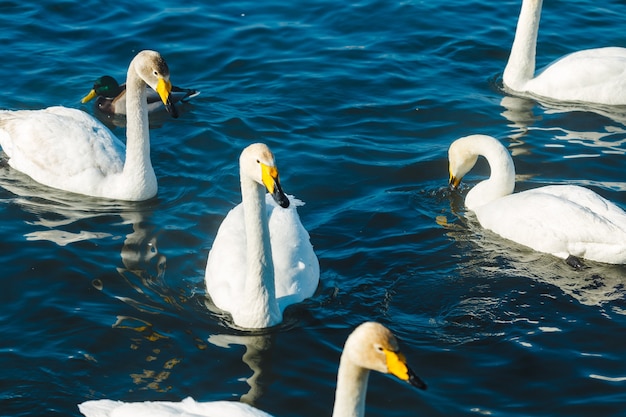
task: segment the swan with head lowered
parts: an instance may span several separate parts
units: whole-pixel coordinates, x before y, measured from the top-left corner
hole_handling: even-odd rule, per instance
[[[513,194],[515,183],[515,171],[513,161],[507,149],[494,137],[483,135],[474,135],[457,139],[449,148],[449,180],[451,188],[457,188],[461,180],[473,167],[480,155],[486,158],[492,171],[490,177],[474,186],[467,194],[465,201],[466,208],[474,212],[481,225],[501,236],[541,252],[552,254],[563,259],[582,258],[605,263],[626,264],[626,213],[616,205],[589,189],[573,185],[555,185],[536,188]]]
[[[404,355],[400,352],[397,340],[390,330],[377,322],[366,322],[357,327],[347,339],[341,356],[337,379],[333,417],[364,417],[365,410],[366,391],[371,370],[393,375],[399,379],[419,389],[426,389],[426,385],[407,365]],[[182,416],[197,417],[272,417],[271,415],[246,404],[231,401],[197,402],[191,398],[187,398],[180,402],[146,402],[128,403],[110,400],[93,400],[79,404],[79,410],[87,417],[135,417],[141,415],[167,417]]]
[[[311,244],[308,233],[301,223],[296,208],[301,202],[287,197],[282,190],[273,153],[265,144],[256,143],[249,146],[242,151],[239,161],[242,202],[230,211],[220,226],[208,256],[205,277],[207,291],[216,307],[231,314],[234,325],[243,328],[254,329],[270,327],[279,324],[283,318],[283,313],[287,306],[313,296],[319,283],[319,262]]]
[[[514,40],[508,61],[503,74],[504,86],[516,93],[523,94],[561,101],[611,105],[626,105],[626,48],[618,47],[609,47],[577,51],[560,58],[535,75],[537,37],[543,0],[523,0]]]
[[[9,158],[9,163],[13,168],[26,174],[36,181],[48,186],[80,194],[113,199],[137,201],[154,197],[157,192],[157,180],[151,163],[150,154],[148,111],[146,105],[146,84],[155,90],[172,116],[177,118],[177,113],[170,100],[171,87],[169,70],[165,61],[158,52],[146,50],[137,54],[129,65],[127,76],[127,114],[126,145],[101,123],[83,111],[59,106],[38,110],[0,111],[0,145]]]

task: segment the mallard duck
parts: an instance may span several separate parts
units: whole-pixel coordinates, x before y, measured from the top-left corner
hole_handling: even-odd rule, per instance
[[[111,115],[126,115],[126,84],[119,85],[115,78],[106,75],[97,79],[88,95],[81,99],[81,103],[86,103],[96,97],[95,105],[97,109],[106,114]],[[179,102],[185,102],[201,93],[193,89],[184,89],[173,85],[169,96],[173,105]],[[162,101],[157,93],[152,89],[147,86],[147,104],[148,112],[152,113],[163,109]]]

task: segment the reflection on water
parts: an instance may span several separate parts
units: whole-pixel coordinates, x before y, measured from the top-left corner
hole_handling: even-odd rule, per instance
[[[165,283],[166,257],[158,250],[157,228],[144,219],[152,216],[151,202],[126,202],[95,198],[70,193],[41,185],[9,167],[4,159],[0,169],[0,186],[12,194],[7,200],[29,215],[25,221],[30,227],[24,237],[30,241],[48,241],[60,246],[66,246],[87,241],[99,241],[95,255],[101,271],[90,281],[94,288],[122,302],[124,307],[116,306],[118,313],[111,316],[110,324],[113,329],[130,332],[128,348],[135,353],[142,353],[143,363],[128,373],[137,389],[168,391],[167,381],[180,359],[172,355],[169,348],[170,336],[153,325],[153,317],[167,312],[169,308],[180,309],[179,303]],[[119,260],[107,259],[105,253],[122,242],[115,230],[127,231],[130,227],[131,232],[126,234],[119,250]],[[109,272],[105,264],[119,265]]]
[[[529,129],[540,116],[535,116],[534,111],[536,104],[533,100],[509,96],[504,96],[501,101],[501,105],[506,109],[500,114],[512,123],[509,125],[515,129],[509,136],[514,140],[520,140],[528,133]]]
[[[84,221],[108,215],[112,212],[120,208],[120,203],[88,197],[70,193],[41,185],[23,174],[9,167],[5,155],[0,161],[0,186],[11,193],[13,197],[8,200],[20,207],[23,211],[32,215],[33,220],[26,220],[26,223],[38,229],[34,231],[24,234],[25,238],[33,241],[44,240],[53,242],[60,246],[87,240],[101,239],[112,236],[107,232],[100,232],[89,229],[76,230]]]
[[[121,212],[120,215],[124,220],[123,224],[128,224],[132,226],[133,232],[126,235],[121,251],[121,259],[125,268],[118,268],[118,272],[134,290],[141,294],[146,293],[148,289],[152,289],[169,304],[177,305],[175,298],[162,293],[165,289],[164,279],[166,267],[166,257],[158,251],[157,238],[154,226],[145,222],[143,212],[139,211],[132,212]],[[148,311],[153,311],[152,307]]]
[[[594,123],[593,130],[570,130],[560,125],[553,127],[541,128],[533,126],[539,117],[534,114],[537,103],[535,99],[510,96],[504,96],[501,100],[501,106],[506,109],[500,114],[511,122],[510,126],[516,130],[510,135],[513,140],[519,140],[532,129],[552,132],[552,139],[574,144],[580,144],[590,148],[598,149],[601,153],[626,154],[626,109],[622,106],[599,106],[591,107],[580,105],[566,105],[540,100],[539,104],[544,108],[544,114],[562,114],[570,118],[578,112],[591,112],[609,119],[601,132]],[[570,155],[565,158],[597,156],[597,154],[590,155]],[[594,117],[586,113],[584,117]]]
[[[246,350],[242,357],[242,361],[251,369],[252,375],[245,380],[250,387],[249,391],[241,396],[241,401],[253,405],[263,396],[267,388],[271,382],[271,350],[273,343],[273,335],[269,334],[247,335],[221,334],[210,335],[208,340],[212,345],[228,349],[235,345],[245,346]]]

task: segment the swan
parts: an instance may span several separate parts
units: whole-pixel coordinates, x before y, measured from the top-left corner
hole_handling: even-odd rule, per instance
[[[407,365],[404,355],[400,353],[397,340],[390,330],[381,324],[374,322],[365,322],[357,327],[349,336],[344,346],[338,370],[333,417],[364,417],[366,392],[370,370],[392,375],[419,389],[426,389],[426,385]],[[87,417],[134,417],[140,415],[167,417],[180,416],[199,417],[203,416],[220,417],[271,417],[271,415],[246,404],[232,401],[198,402],[189,397],[180,402],[147,402],[127,403],[105,399],[87,401],[78,405],[80,412]]]
[[[95,107],[102,112],[108,115],[126,115],[126,84],[119,85],[116,79],[110,76],[106,75],[100,77],[94,82],[92,90],[84,97],[81,99],[81,103],[85,104],[96,97]],[[198,90],[182,88],[175,86],[171,86],[170,98],[173,105],[179,102],[184,102],[200,94]],[[160,95],[146,85],[147,93],[148,112],[151,113],[162,109],[161,100]]]
[[[271,327],[281,322],[286,307],[310,297],[315,293],[319,282],[319,262],[310,242],[308,233],[301,223],[296,208],[301,202],[285,195],[280,184],[274,156],[265,144],[256,143],[245,148],[239,158],[242,202],[230,211],[220,226],[207,260],[205,279],[207,291],[216,307],[231,314],[235,326],[252,329]]]
[[[146,50],[137,54],[130,63],[127,75],[127,137],[126,146],[101,123],[83,111],[59,106],[38,110],[0,111],[0,145],[9,158],[9,163],[13,168],[26,174],[36,181],[48,186],[76,193],[105,198],[136,201],[149,199],[157,194],[157,181],[150,159],[148,112],[146,106],[146,84],[156,90],[171,115],[177,118],[177,113],[171,102],[170,95],[171,88],[168,65],[158,52]]]
[[[471,170],[480,155],[488,160],[491,171],[490,177],[474,186],[467,194],[465,201],[466,208],[474,212],[481,226],[501,236],[541,252],[548,253],[564,259],[581,258],[612,264],[626,264],[626,213],[618,206],[586,188],[573,185],[551,185],[514,193],[515,179],[515,170],[512,158],[506,148],[494,137],[483,135],[472,135],[458,139],[452,143],[449,149],[449,181],[451,188],[456,189],[465,175]]]
[[[567,55],[549,65],[535,76],[535,61],[537,38],[542,5],[542,0],[523,0],[513,44],[508,61],[503,74],[503,84],[509,89],[520,94],[528,94],[560,101],[613,105],[626,105],[626,48],[618,47],[608,47],[578,51]]]

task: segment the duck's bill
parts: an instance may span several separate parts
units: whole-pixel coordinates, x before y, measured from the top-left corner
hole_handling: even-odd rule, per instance
[[[167,81],[161,78],[159,78],[157,86],[156,91],[159,95],[166,109],[170,115],[174,118],[178,118],[178,112],[172,101],[171,93],[172,87],[171,83],[168,79]]]
[[[97,96],[95,89],[92,89],[89,93],[89,94],[82,98],[81,101],[83,104],[88,102]]]

